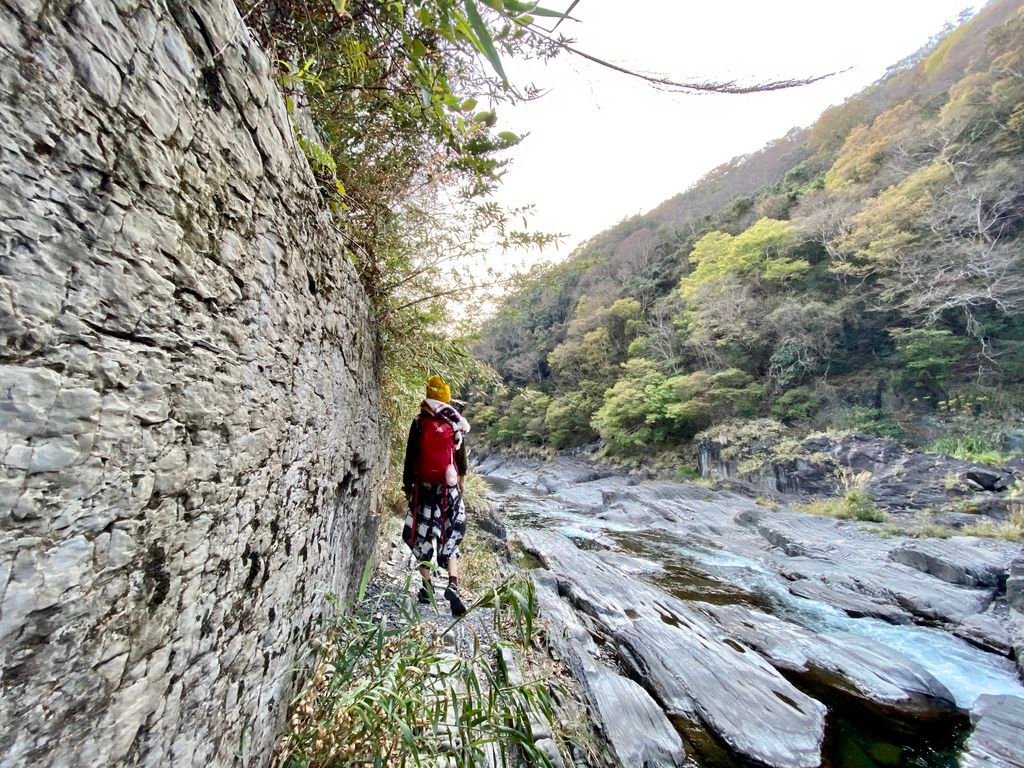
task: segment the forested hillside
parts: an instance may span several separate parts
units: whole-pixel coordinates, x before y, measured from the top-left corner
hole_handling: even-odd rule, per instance
[[[500,374],[502,384],[478,389],[472,414],[490,441],[568,448],[602,438],[613,453],[674,449],[714,423],[767,414],[796,427],[845,427],[922,443],[947,435],[978,450],[996,449],[997,427],[1018,418],[1024,404],[1024,11],[1019,0],[998,0],[912,57],[892,67],[884,78],[838,107],[829,108],[810,129],[797,129],[756,153],[718,167],[690,189],[644,215],[625,220],[580,246],[569,258],[509,295],[483,329],[474,351]]]

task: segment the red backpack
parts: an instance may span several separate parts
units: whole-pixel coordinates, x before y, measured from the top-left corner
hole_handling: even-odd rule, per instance
[[[448,421],[424,414],[420,418],[420,439],[416,467],[417,481],[421,483],[439,484],[446,483],[446,469],[454,464],[454,428]]]

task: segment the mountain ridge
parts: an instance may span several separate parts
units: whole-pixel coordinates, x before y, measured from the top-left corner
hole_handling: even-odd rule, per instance
[[[880,376],[894,410],[925,400],[933,409],[958,394],[973,402],[1005,392],[1015,410],[1024,367],[1014,347],[1023,331],[1024,282],[1018,257],[1023,229],[1024,91],[1019,72],[1024,24],[1020,1],[998,0],[891,68],[883,78],[821,115],[812,126],[794,129],[756,152],[732,159],[646,213],[624,219],[584,242],[564,261],[505,298],[494,317],[484,323],[475,351],[513,392],[479,390],[483,424],[492,426],[508,416],[506,402],[526,393],[535,426],[528,441],[566,447],[622,432],[635,436],[621,446],[672,445],[694,433],[695,426],[743,416],[773,413],[784,420],[834,422],[823,413],[875,401]],[[692,424],[680,412],[702,383],[681,381],[680,375],[729,378],[730,404],[704,403]],[[626,422],[614,420],[616,393],[661,401],[668,411],[621,414]],[[497,428],[497,440],[519,440],[524,433],[520,424],[510,431]],[[982,386],[971,388],[971,371]]]

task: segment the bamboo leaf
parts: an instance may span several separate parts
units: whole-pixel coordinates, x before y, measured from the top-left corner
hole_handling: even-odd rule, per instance
[[[504,0],[504,6],[505,10],[515,15],[529,14],[549,18],[571,18],[564,13],[541,7],[535,3],[519,2],[516,0]]]
[[[373,558],[369,557],[364,567],[358,591],[357,602],[362,602],[365,596],[367,587],[373,572]],[[338,181],[339,190],[340,194],[344,194],[344,189]]]
[[[503,82],[507,83],[508,79],[503,69],[500,58],[494,46],[490,31],[477,10],[474,0],[465,0],[464,4],[467,18],[474,31],[482,53],[486,56],[497,73],[501,78]]]

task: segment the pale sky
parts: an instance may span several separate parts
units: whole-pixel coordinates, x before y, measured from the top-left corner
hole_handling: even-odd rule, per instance
[[[498,108],[499,129],[531,134],[518,148],[498,198],[508,204],[534,203],[538,209],[531,226],[545,231],[567,233],[563,246],[545,256],[563,258],[575,245],[631,215],[644,212],[687,188],[706,172],[737,155],[752,152],[796,126],[809,125],[827,106],[838,103],[880,77],[887,67],[915,51],[973,0],[716,0],[710,3],[693,0],[582,0],[573,13],[579,23],[564,22],[559,31],[577,39],[576,47],[621,65],[677,79],[766,80],[810,76],[846,69],[850,71],[819,83],[787,91],[740,96],[671,94],[567,54],[546,65],[505,60],[509,78],[516,82],[530,81],[550,91],[536,102]],[[542,5],[563,10],[568,0],[542,0]]]

